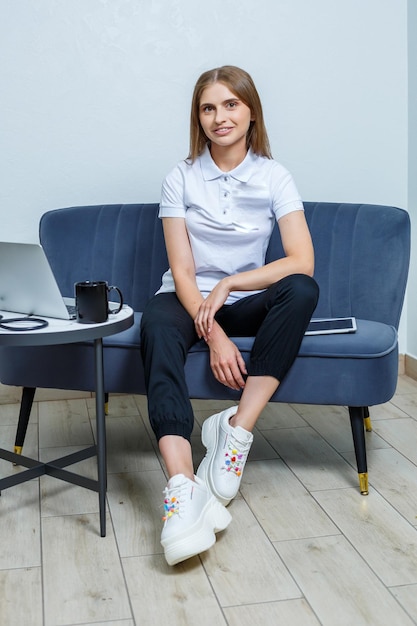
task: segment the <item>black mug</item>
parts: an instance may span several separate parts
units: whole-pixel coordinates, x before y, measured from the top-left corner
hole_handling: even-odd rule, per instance
[[[81,323],[101,323],[107,321],[109,313],[117,313],[122,309],[123,303],[123,297],[119,288],[115,286],[108,286],[107,281],[82,281],[74,284],[77,315],[77,321]],[[119,305],[117,309],[113,310],[109,310],[108,295],[113,290],[117,291],[119,298]]]

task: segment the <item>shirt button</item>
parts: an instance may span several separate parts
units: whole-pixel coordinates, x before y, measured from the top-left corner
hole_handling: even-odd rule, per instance
[[[228,195],[228,192],[224,192],[224,197],[228,197],[229,193]]]

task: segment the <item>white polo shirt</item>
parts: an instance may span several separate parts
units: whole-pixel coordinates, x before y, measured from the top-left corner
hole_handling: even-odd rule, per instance
[[[291,175],[284,167],[275,161],[255,154],[250,149],[243,162],[232,171],[225,173],[216,166],[208,148],[194,162],[182,161],[168,174],[163,184],[160,204],[159,217],[179,217],[185,220],[195,264],[197,286],[205,298],[223,277],[257,268],[264,265],[266,252],[275,221],[292,211],[303,210],[303,205]],[[170,269],[163,275],[162,285],[157,293],[172,292],[176,290]],[[229,304],[244,296],[251,295],[257,291],[231,292],[225,303]]]

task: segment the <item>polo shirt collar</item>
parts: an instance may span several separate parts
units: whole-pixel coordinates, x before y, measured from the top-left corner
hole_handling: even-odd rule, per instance
[[[241,182],[248,182],[248,181],[252,174],[254,165],[258,158],[250,148],[245,158],[235,169],[227,172],[227,175]],[[200,161],[203,178],[207,181],[216,179],[225,176],[226,173],[218,168],[211,156],[208,146],[207,145],[200,157]]]

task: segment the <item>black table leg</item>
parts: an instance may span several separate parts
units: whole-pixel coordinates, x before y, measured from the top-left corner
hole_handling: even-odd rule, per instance
[[[106,447],[105,413],[104,406],[104,376],[103,353],[103,343],[101,338],[94,339],[95,357],[95,372],[96,394],[96,418],[97,440],[97,459],[98,481],[99,506],[100,518],[100,533],[102,537],[106,536],[106,500],[107,478]]]
[[[95,361],[96,406],[97,444],[71,454],[46,463],[0,448],[0,459],[4,459],[28,469],[0,479],[0,495],[2,490],[46,474],[73,484],[98,492],[99,499],[100,533],[102,537],[106,537],[106,502],[107,480],[105,408],[103,348],[102,338],[94,339]],[[98,480],[94,480],[64,469],[68,466],[95,455],[97,459],[97,468]]]

